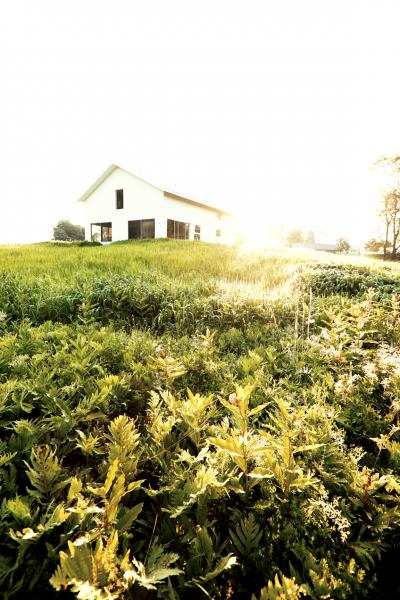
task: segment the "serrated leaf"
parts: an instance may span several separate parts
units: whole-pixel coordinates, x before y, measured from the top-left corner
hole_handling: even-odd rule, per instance
[[[132,524],[136,519],[140,513],[143,507],[143,503],[141,503],[128,510],[119,518],[117,522],[116,527],[119,531],[126,531]]]
[[[67,499],[68,503],[70,503],[77,498],[77,496],[82,490],[83,485],[81,480],[79,478],[75,477],[71,477],[70,482],[70,487],[68,492]]]
[[[218,447],[228,452],[231,456],[242,457],[243,455],[243,451],[234,438],[227,439],[217,438],[209,438],[208,441]]]
[[[237,563],[237,558],[231,553],[226,556],[221,558],[218,562],[215,568],[204,576],[201,576],[200,579],[205,582],[215,578],[225,570],[230,568]]]
[[[16,456],[17,452],[12,452],[14,453],[9,453],[1,455],[0,456],[0,467],[1,467],[12,461],[12,459]]]
[[[258,479],[272,478],[273,474],[270,469],[262,467],[256,467],[247,475],[250,477]]]
[[[127,488],[127,492],[130,492],[141,487],[142,483],[144,483],[145,479],[141,479],[143,480],[137,480],[132,482],[128,484]]]
[[[224,406],[237,417],[241,417],[240,410],[234,405],[227,401],[223,399],[220,399],[220,401],[223,405]]]
[[[259,405],[252,409],[248,412],[248,417],[254,416],[256,414],[260,412],[265,409],[268,405],[268,403],[264,403],[260,405]]]
[[[108,469],[108,470],[104,487],[105,494],[109,491],[118,471],[119,462],[117,458],[111,463],[111,464]]]
[[[319,443],[315,443],[317,444],[313,444],[296,447],[297,448],[293,449],[293,454],[295,454],[300,453],[305,451],[314,450],[324,446],[326,444]]]
[[[236,524],[235,530],[231,529],[229,531],[232,541],[236,549],[241,555],[246,557],[250,555],[253,551],[257,549],[263,533],[255,519],[254,515],[251,513],[247,518],[243,518],[240,522]]]

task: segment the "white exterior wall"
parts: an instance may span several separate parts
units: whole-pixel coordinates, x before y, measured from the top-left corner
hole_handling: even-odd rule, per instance
[[[155,238],[167,238],[167,218],[190,224],[189,239],[194,239],[195,225],[200,225],[201,230],[200,237],[202,241],[217,242],[232,242],[234,237],[232,218],[222,215],[220,218],[216,212],[164,196],[163,191],[128,172],[118,167],[100,184],[84,202],[85,208],[85,239],[90,240],[92,223],[112,222],[112,241],[128,240],[128,220],[155,219]],[[123,195],[124,205],[123,209],[116,209],[116,189],[123,189]],[[216,237],[216,229],[221,229],[222,237]]]

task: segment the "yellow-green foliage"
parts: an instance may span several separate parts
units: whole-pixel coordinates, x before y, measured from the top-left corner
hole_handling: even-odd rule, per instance
[[[89,247],[50,244],[0,248],[0,570],[0,596],[6,599],[75,597],[83,599],[158,598],[185,600],[246,598],[255,600],[385,598],[397,592],[396,560],[400,549],[400,314],[398,266],[333,257],[247,251],[242,248],[158,240]]]

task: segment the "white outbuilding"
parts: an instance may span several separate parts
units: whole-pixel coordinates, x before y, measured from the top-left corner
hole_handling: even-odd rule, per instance
[[[148,238],[166,238],[231,243],[237,238],[235,220],[231,213],[189,198],[165,190],[116,165],[112,164],[77,201],[84,204],[85,216],[85,239],[106,242]]]

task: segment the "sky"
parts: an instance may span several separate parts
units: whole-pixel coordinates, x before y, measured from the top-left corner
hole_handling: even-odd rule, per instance
[[[345,236],[355,244],[378,234],[377,206],[388,179],[371,167],[380,156],[400,154],[399,83],[400,35],[400,3],[396,0],[250,0],[246,2],[234,0],[146,0],[78,0],[15,0],[0,4],[0,218],[0,243],[29,242],[51,239],[52,228],[61,217],[83,223],[77,199],[112,162],[176,192],[237,213],[248,235],[261,236],[276,225],[319,231],[327,242]]]

